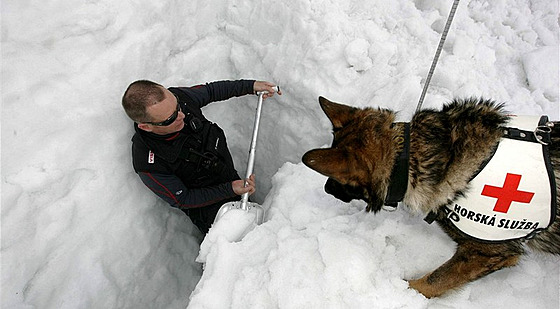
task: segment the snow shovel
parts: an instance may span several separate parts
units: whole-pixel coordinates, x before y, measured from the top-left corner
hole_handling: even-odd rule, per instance
[[[252,214],[254,214],[254,223],[259,226],[264,220],[265,211],[262,206],[256,203],[248,201],[249,193],[246,193],[242,195],[241,201],[224,203],[218,211],[214,223],[218,222],[224,215],[224,214],[233,209],[240,209]],[[258,132],[263,100],[263,95],[267,92],[258,92],[258,101],[252,136],[246,174],[245,179],[248,179],[253,172]],[[275,85],[275,91],[278,91],[278,87]],[[247,180],[245,180],[244,186],[247,186]]]

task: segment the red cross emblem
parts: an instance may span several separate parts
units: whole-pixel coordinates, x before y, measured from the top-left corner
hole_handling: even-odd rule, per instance
[[[517,190],[521,179],[521,175],[507,173],[505,181],[503,187],[498,187],[487,185],[485,185],[481,194],[485,196],[493,197],[497,199],[495,206],[493,210],[497,212],[507,213],[512,202],[529,203],[534,195],[534,193],[523,191]]]

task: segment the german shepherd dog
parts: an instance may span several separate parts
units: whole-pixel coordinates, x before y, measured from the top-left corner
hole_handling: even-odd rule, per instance
[[[403,201],[412,211],[427,214],[431,213],[442,228],[458,245],[455,254],[439,268],[417,280],[409,280],[409,285],[428,298],[440,296],[447,291],[461,286],[503,268],[516,265],[524,250],[524,243],[533,250],[560,255],[560,208],[556,212],[553,223],[545,230],[530,239],[520,239],[491,242],[475,239],[459,231],[449,220],[443,208],[452,203],[468,189],[469,183],[482,164],[490,158],[502,136],[504,127],[509,119],[503,109],[503,104],[481,99],[453,100],[440,110],[425,109],[414,114],[410,123],[410,135],[407,183]],[[401,123],[395,123],[395,112],[380,108],[355,108],[319,97],[320,105],[332,124],[334,137],[331,148],[310,150],[303,157],[304,164],[329,178],[324,190],[345,202],[355,199],[363,199],[367,204],[366,211],[378,212],[383,207],[399,146],[398,139],[399,131],[403,130]],[[560,122],[551,122],[551,142],[549,149],[556,187],[550,190],[556,192],[556,204],[560,206]]]

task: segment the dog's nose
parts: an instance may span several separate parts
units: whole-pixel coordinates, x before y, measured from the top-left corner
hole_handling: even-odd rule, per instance
[[[309,151],[305,153],[302,158],[302,162],[309,167],[311,167],[310,165],[314,164],[315,163],[315,159],[310,155],[310,151]]]

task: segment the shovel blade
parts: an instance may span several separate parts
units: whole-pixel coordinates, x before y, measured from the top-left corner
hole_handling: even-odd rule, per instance
[[[264,219],[265,212],[262,206],[256,203],[251,202],[247,202],[246,205],[248,213],[254,214],[254,221],[255,225],[259,225],[263,223]],[[224,215],[224,214],[233,209],[237,209],[242,210],[242,202],[229,202],[222,205],[220,209],[219,209],[215,218],[214,223],[218,222]]]

